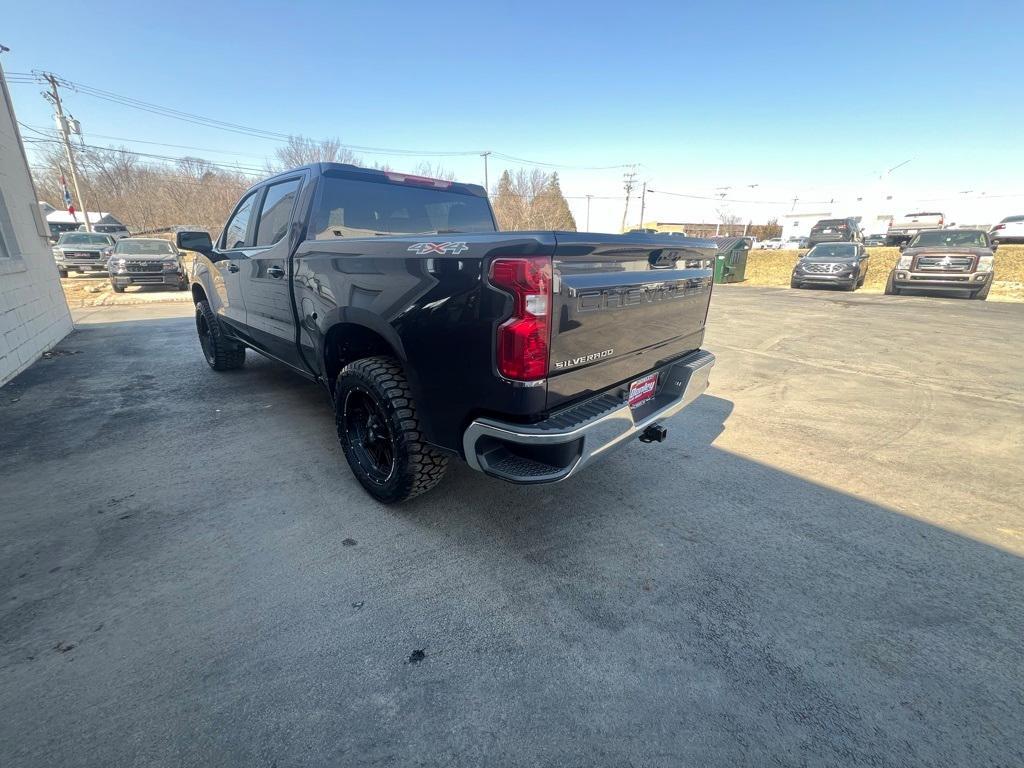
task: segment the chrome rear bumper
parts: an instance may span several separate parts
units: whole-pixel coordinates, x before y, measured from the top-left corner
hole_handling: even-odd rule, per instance
[[[464,433],[463,446],[466,459],[472,468],[498,478],[518,483],[533,484],[557,482],[575,474],[584,467],[641,434],[648,428],[673,416],[691,403],[708,388],[710,372],[716,358],[709,352],[699,350],[658,370],[659,380],[655,398],[633,410],[626,401],[629,382],[595,397],[551,414],[546,420],[533,424],[516,424],[485,418],[474,420]]]

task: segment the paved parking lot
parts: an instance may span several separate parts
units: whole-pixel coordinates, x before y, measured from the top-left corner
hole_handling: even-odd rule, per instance
[[[0,391],[0,762],[9,766],[214,765],[271,766],[360,765],[722,765],[967,766],[1024,764],[1024,545],[1022,305],[721,286],[714,297],[707,346],[720,355],[710,392],[673,423],[665,445],[634,445],[565,485],[533,489],[504,485],[457,466],[442,487],[402,508],[386,509],[368,501],[343,464],[326,397],[272,363],[254,358],[243,372],[215,375],[202,361],[187,305],[87,309],[59,350]]]

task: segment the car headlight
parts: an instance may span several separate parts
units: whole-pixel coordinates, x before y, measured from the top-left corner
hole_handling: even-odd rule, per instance
[[[178,263],[176,259],[170,259],[163,262],[165,270],[176,270],[178,267]]]
[[[912,256],[908,255],[900,255],[897,267],[899,269],[910,269],[912,262]]]
[[[992,272],[994,268],[994,256],[989,255],[979,257],[977,267],[977,272]]]

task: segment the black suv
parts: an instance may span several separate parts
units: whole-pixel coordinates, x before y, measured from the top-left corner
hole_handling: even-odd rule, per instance
[[[809,237],[809,248],[821,243],[832,242],[851,242],[862,243],[864,238],[858,222],[855,218],[821,219],[812,227]]]
[[[800,288],[810,285],[826,285],[840,287],[851,292],[863,285],[867,274],[869,257],[864,246],[858,243],[825,243],[817,245],[799,259],[791,275],[791,288]]]

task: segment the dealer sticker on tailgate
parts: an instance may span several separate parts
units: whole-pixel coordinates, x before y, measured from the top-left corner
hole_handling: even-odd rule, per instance
[[[658,377],[658,373],[653,373],[632,382],[630,386],[628,397],[628,403],[630,407],[635,409],[652,399],[655,395]]]

